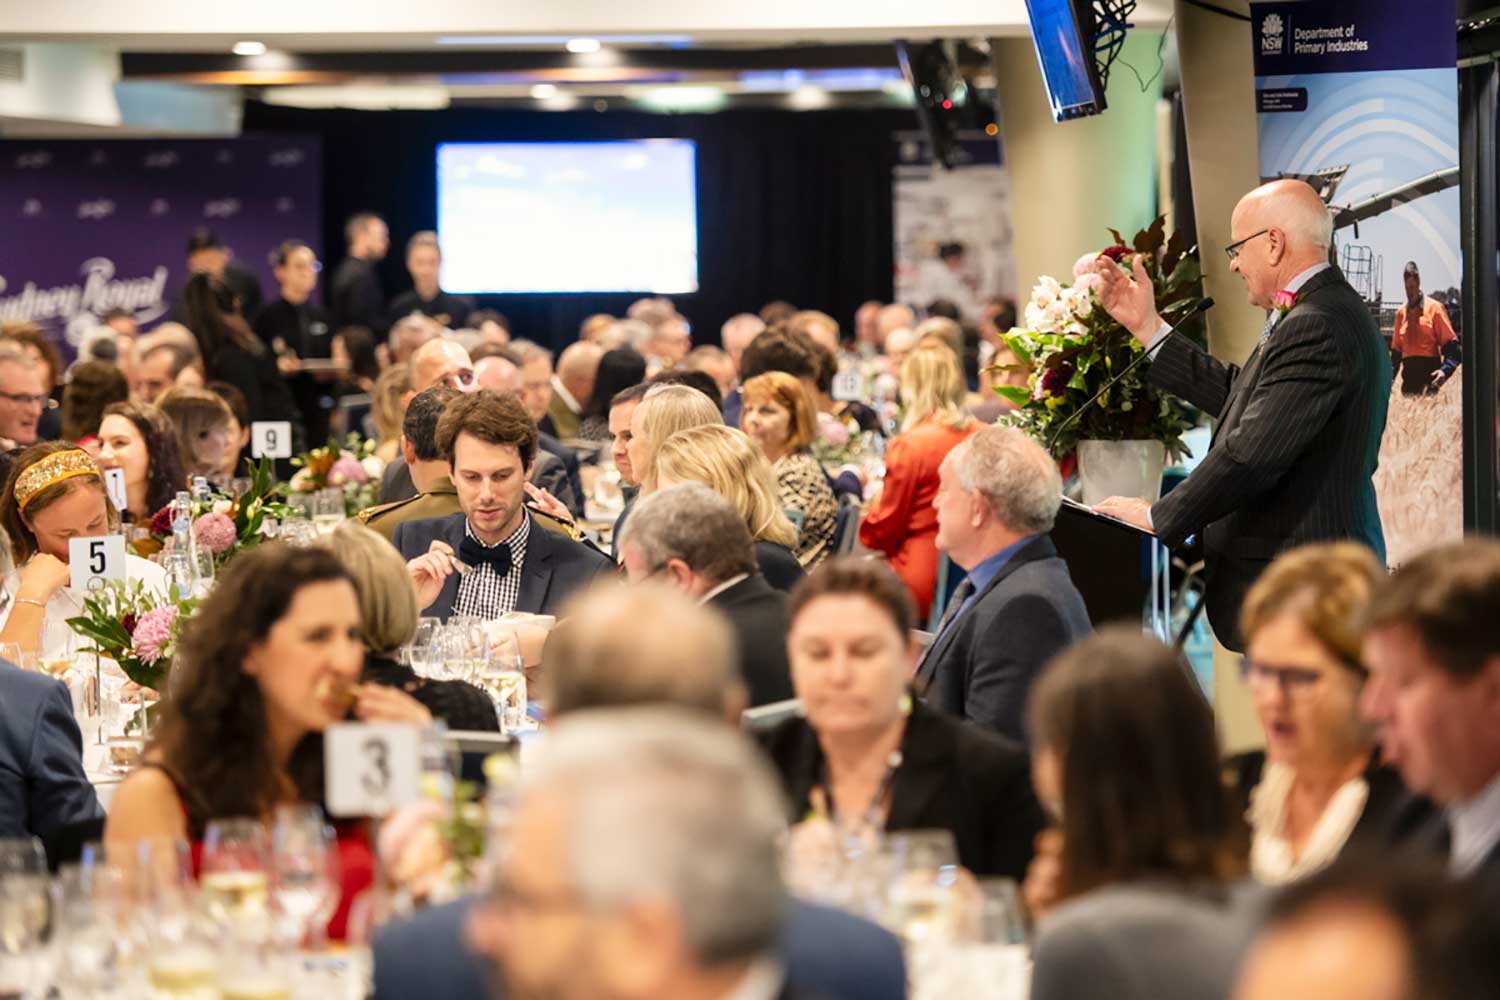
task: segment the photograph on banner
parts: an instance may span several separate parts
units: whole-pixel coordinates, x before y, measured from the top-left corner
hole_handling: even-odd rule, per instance
[[[277,291],[270,255],[284,239],[302,239],[318,252],[321,246],[321,141],[315,136],[267,136],[208,140],[0,140],[0,226],[9,238],[0,243],[0,321],[32,323],[57,342],[69,361],[112,310],[123,309],[143,329],[182,315],[181,292],[189,277],[189,238],[203,226],[211,238],[193,254],[195,268],[228,270],[224,277],[242,300],[272,301]]]
[[[1394,378],[1375,482],[1389,564],[1397,566],[1421,549],[1462,536],[1462,358],[1457,60],[1454,0],[1415,4],[1400,0],[1308,0],[1251,4],[1257,95],[1260,171],[1264,180],[1296,176],[1317,189],[1334,213],[1334,261],[1366,303],[1391,353]]]
[[[898,133],[894,182],[895,298],[920,312],[939,299],[954,302],[966,322],[979,324],[987,303],[995,299],[1015,300],[1017,286],[1009,208],[1010,187],[997,139],[978,132],[959,134],[970,161],[954,169],[944,169],[932,160],[927,140],[919,133]]]

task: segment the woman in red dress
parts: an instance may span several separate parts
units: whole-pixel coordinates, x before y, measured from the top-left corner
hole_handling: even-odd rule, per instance
[[[939,557],[936,549],[937,521],[933,503],[939,487],[939,467],[947,454],[980,426],[967,412],[965,383],[960,363],[953,351],[938,343],[915,348],[906,358],[900,370],[900,391],[904,409],[901,432],[890,441],[885,456],[885,475],[881,491],[870,500],[858,534],[862,546],[886,554],[893,569],[907,585],[918,608],[918,622],[925,622],[933,601]]]
[[[279,804],[323,801],[323,730],[352,712],[363,721],[431,721],[426,710],[399,689],[358,682],[364,658],[359,601],[354,585],[338,559],[327,550],[268,544],[237,556],[185,628],[174,659],[170,695],[162,701],[162,720],[143,764],[125,780],[113,801],[104,834],[109,851],[125,856],[144,838],[180,838],[192,842],[195,875],[199,865],[201,839],[210,820],[235,817],[262,817],[269,825]],[[340,902],[328,929],[331,939],[343,938],[350,902],[372,882],[373,858],[361,824],[337,827],[341,882]]]

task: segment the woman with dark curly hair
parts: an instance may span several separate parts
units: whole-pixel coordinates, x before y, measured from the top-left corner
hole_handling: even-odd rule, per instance
[[[119,468],[123,470],[127,506],[121,513],[128,522],[147,523],[154,513],[170,503],[177,491],[186,488],[187,481],[181,462],[175,429],[163,413],[151,405],[127,402],[108,405],[98,425],[100,447],[98,462],[103,469]]]
[[[143,838],[183,838],[192,842],[195,872],[206,825],[215,818],[258,817],[271,824],[278,805],[323,801],[323,731],[352,712],[359,720],[427,723],[431,716],[402,691],[378,684],[358,684],[364,655],[358,593],[342,563],[327,550],[268,543],[236,557],[183,631],[174,660],[171,692],[162,704],[162,719],[142,765],[125,780],[115,797],[104,834],[110,850],[128,854]],[[372,857],[361,827],[340,828],[341,899],[328,933],[342,938],[350,901],[371,881]]]

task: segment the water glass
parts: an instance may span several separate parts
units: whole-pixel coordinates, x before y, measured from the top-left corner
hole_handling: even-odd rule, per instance
[[[339,895],[339,874],[336,844],[331,828],[327,826],[321,809],[314,805],[298,804],[278,806],[272,837],[271,865],[276,909],[288,920],[291,943],[298,946],[310,936],[314,937],[336,907]]]
[[[915,830],[889,834],[886,839],[886,851],[890,860],[890,880],[887,892],[886,919],[888,928],[913,946],[930,938],[951,939],[959,908],[957,850],[951,830]]]
[[[165,575],[165,581],[170,593],[173,589],[181,597],[192,596],[196,585],[197,570],[191,553],[185,551],[165,550],[160,554],[160,563]]]
[[[311,504],[313,522],[319,534],[329,534],[346,517],[344,491],[336,486],[320,490],[313,494]]]
[[[40,841],[35,838],[0,839],[0,997],[43,998],[50,984],[51,974],[48,961],[51,900],[44,853]]]
[[[277,538],[291,545],[304,546],[310,545],[318,539],[319,535],[317,526],[308,518],[293,514],[281,522]]]
[[[442,626],[441,619],[434,617],[424,617],[419,619],[412,639],[406,647],[408,664],[421,676],[429,676],[432,666],[434,642]]]
[[[100,864],[69,864],[62,866],[52,886],[55,971],[54,986],[63,997],[103,998],[129,995],[128,985],[124,980],[127,963],[133,954],[126,921],[127,911],[122,901],[123,879],[119,870]]]
[[[213,553],[204,547],[195,551],[192,564],[193,576],[191,595],[200,598],[205,597],[212,588],[215,577],[215,562]]]

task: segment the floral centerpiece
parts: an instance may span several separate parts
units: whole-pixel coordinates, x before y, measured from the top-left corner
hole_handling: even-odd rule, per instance
[[[1129,273],[1133,256],[1139,254],[1154,285],[1158,313],[1170,324],[1191,313],[1202,300],[1202,277],[1196,250],[1188,248],[1181,231],[1167,237],[1161,216],[1128,243],[1117,230],[1108,230],[1116,242],[1100,252],[1085,254],[1074,266],[1071,286],[1046,275],[1040,278],[1025,309],[1026,328],[1014,328],[1002,338],[1019,359],[1016,367],[1030,370],[1027,386],[996,386],[995,391],[1018,407],[1000,420],[1024,430],[1061,458],[1073,454],[1081,440],[1159,442],[1175,455],[1188,453],[1181,434],[1191,426],[1191,411],[1175,398],[1151,386],[1147,379],[1149,362],[1140,366],[1070,424],[1064,426],[1094,394],[1142,353],[1143,346],[1101,307],[1096,290],[1100,279],[1088,269],[1102,255]],[[1201,340],[1201,329],[1191,324],[1184,332]]]
[[[292,464],[298,467],[287,488],[294,493],[312,493],[327,488],[340,488],[344,491],[345,511],[348,517],[380,501],[381,477],[384,471],[384,462],[375,454],[376,442],[351,431],[341,446],[333,437],[324,447],[312,449],[291,459]]]
[[[193,530],[196,544],[214,554],[216,564],[222,564],[237,552],[258,544],[268,536],[269,522],[285,518],[291,508],[278,498],[278,491],[270,458],[247,462],[251,485],[243,492],[234,496],[215,490],[192,498]],[[135,543],[136,554],[146,556],[162,549],[172,535],[172,514],[170,504],[154,513],[149,526],[151,537],[146,543]]]
[[[395,897],[395,907],[398,913],[455,899],[474,888],[485,849],[487,816],[474,783],[456,782],[450,795],[428,786],[426,796],[395,810],[384,820],[375,845],[380,866]]]
[[[67,624],[78,634],[94,644],[88,651],[114,661],[127,677],[139,686],[159,692],[164,690],[182,627],[198,604],[197,599],[181,596],[174,587],[166,594],[145,588],[140,579],[107,583],[83,600],[83,615],[67,619]]]

